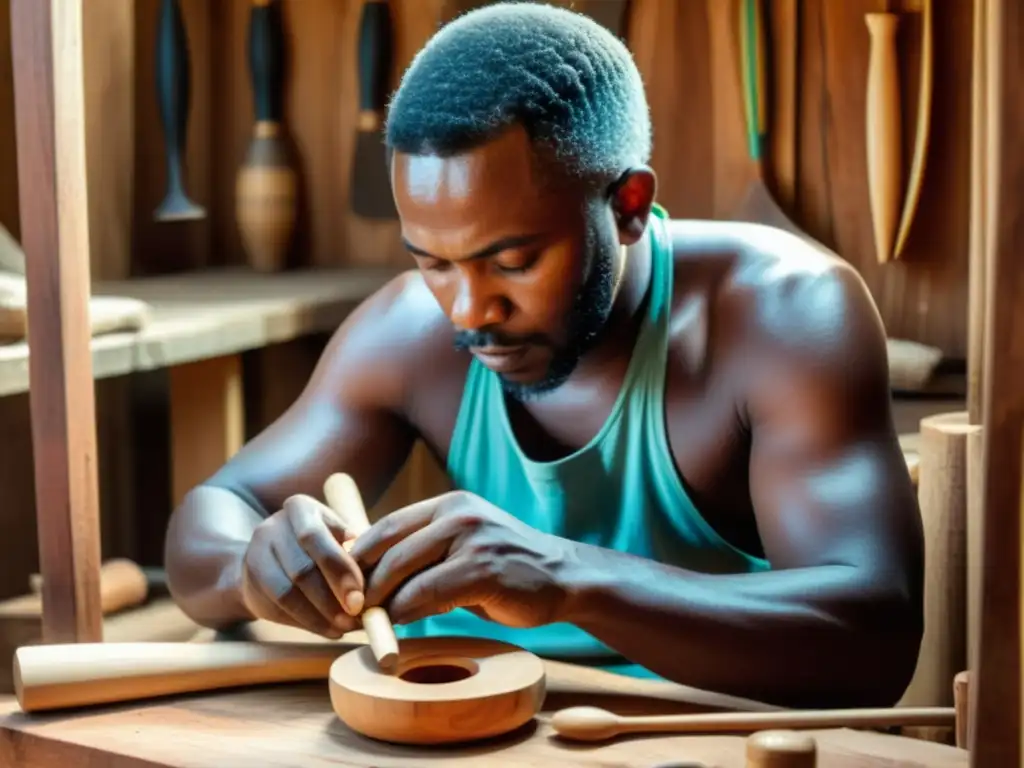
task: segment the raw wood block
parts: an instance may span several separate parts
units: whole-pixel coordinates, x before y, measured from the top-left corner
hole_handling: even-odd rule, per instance
[[[952,706],[952,679],[966,667],[966,615],[967,440],[969,435],[978,428],[970,424],[964,411],[931,416],[921,421],[918,494],[925,535],[925,629],[915,674],[900,703],[904,706]],[[904,730],[930,740],[953,741],[949,729],[922,728]]]

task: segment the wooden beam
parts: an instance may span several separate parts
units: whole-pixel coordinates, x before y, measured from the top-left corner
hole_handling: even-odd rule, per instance
[[[100,557],[95,409],[88,312],[90,277],[83,68],[82,0],[11,0],[11,19],[20,203],[21,239],[27,262],[30,392],[40,569],[44,582],[43,638],[45,642],[99,641],[102,635],[98,577]]]
[[[988,155],[984,246],[986,251],[983,404],[984,475],[980,627],[970,686],[971,765],[980,768],[1021,765],[1022,670],[1021,599],[1024,594],[1021,565],[1022,527],[1022,431],[1024,427],[1024,346],[1020,342],[1024,319],[1024,265],[1019,254],[1024,238],[1024,104],[1018,92],[1024,77],[1024,4],[1019,0],[992,0],[986,3],[986,76],[990,90],[985,151]]]
[[[241,354],[213,358],[173,367],[169,371],[170,383],[172,506],[179,505],[188,491],[208,478],[232,458],[243,445],[245,437],[245,417]]]

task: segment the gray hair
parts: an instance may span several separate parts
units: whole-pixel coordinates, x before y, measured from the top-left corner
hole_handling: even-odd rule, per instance
[[[467,13],[440,29],[416,55],[390,101],[385,135],[389,152],[450,156],[482,144],[516,123],[523,126],[534,143],[548,150],[570,176],[608,182],[632,166],[649,163],[652,142],[650,116],[642,79],[628,48],[608,30],[581,13],[532,2],[498,2]]]

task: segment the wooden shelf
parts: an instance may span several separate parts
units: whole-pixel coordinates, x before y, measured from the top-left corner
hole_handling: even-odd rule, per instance
[[[98,379],[183,364],[249,350],[311,334],[334,330],[357,305],[402,271],[397,269],[335,269],[305,270],[269,275],[238,268],[95,284],[91,290],[94,295],[127,296],[145,301],[151,308],[151,317],[146,327],[139,331],[103,334],[92,338],[93,375]],[[29,391],[28,343],[24,341],[0,347],[0,397]]]

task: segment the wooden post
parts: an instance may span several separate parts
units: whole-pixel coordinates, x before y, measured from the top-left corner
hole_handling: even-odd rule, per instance
[[[11,0],[11,19],[20,205],[21,239],[27,262],[30,392],[40,569],[43,579],[43,641],[48,642],[100,641],[102,637],[98,574],[100,560],[95,412],[88,307],[90,283],[82,38],[82,0]]]
[[[985,328],[983,390],[983,497],[981,603],[977,652],[971,666],[969,734],[972,767],[984,768],[1021,765],[1021,597],[1024,593],[1021,577],[1022,456],[1024,421],[1024,346],[1020,342],[1024,319],[1024,263],[1019,256],[1024,237],[1024,214],[1021,209],[1021,185],[1024,180],[1024,103],[1017,92],[1024,79],[1024,4],[1018,0],[992,0],[986,3],[986,75],[989,94],[985,151],[988,155],[985,203]]]
[[[179,505],[188,491],[218,470],[243,446],[245,435],[245,420],[241,354],[237,354],[202,360],[170,368],[170,390],[173,506]]]

